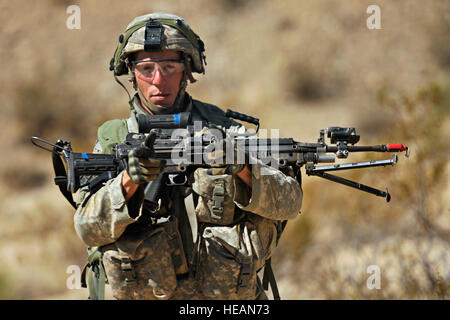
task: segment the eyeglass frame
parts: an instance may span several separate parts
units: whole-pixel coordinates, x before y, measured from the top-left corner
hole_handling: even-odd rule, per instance
[[[155,63],[162,62],[175,62],[183,64],[183,71],[185,67],[184,64],[185,60],[183,59],[142,59],[140,60],[135,60],[130,62],[131,65],[136,66],[136,64],[143,62],[157,62]],[[154,73],[152,77],[152,78],[154,77]],[[157,70],[153,71],[156,72],[156,71]],[[174,74],[176,74],[175,72]],[[160,70],[161,72],[161,69]]]

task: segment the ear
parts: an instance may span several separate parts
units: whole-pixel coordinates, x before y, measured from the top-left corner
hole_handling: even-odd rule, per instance
[[[136,78],[134,72],[134,66],[132,67],[130,67],[128,71],[128,81],[132,84],[134,89],[138,88],[137,87],[137,83]]]

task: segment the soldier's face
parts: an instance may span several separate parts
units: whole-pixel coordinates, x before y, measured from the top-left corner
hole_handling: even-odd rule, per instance
[[[174,103],[180,87],[180,83],[183,75],[183,72],[176,73],[167,75],[163,75],[161,69],[156,68],[152,78],[145,74],[144,70],[140,71],[139,67],[134,67],[133,69],[138,87],[146,99],[151,103],[161,107],[169,107]],[[166,50],[165,51],[155,52],[149,52],[141,51],[137,52],[135,59],[137,60],[154,59],[180,59],[180,55],[177,51]]]

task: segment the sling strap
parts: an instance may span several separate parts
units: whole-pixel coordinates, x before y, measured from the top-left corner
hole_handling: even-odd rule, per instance
[[[280,297],[276,281],[271,265],[271,258],[270,258],[266,260],[264,268],[263,279],[263,289],[267,291],[269,283],[270,283],[270,287],[271,287],[274,300],[280,300]]]
[[[67,189],[67,174],[62,160],[61,157],[56,150],[56,147],[53,148],[52,156],[53,168],[54,168],[55,176],[54,180],[56,185],[59,187],[60,191],[72,206],[75,210],[76,208],[76,204],[73,199],[72,194]]]

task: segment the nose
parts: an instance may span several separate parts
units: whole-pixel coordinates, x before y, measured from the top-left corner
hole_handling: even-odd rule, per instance
[[[158,68],[156,71],[155,69],[155,73],[152,81],[154,85],[155,84],[160,84],[163,80],[163,75],[162,75],[160,70]]]

